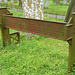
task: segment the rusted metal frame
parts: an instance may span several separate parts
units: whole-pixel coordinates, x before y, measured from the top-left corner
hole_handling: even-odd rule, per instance
[[[69,53],[69,59],[68,70],[71,71],[71,65],[73,65],[69,62],[71,62],[71,57],[70,59],[71,55],[71,51],[72,43],[72,39],[73,33],[72,32],[73,28],[73,24],[68,24],[72,21],[70,20],[67,25],[65,23],[64,28],[64,39],[62,40],[68,41],[70,46],[68,47],[70,47],[69,50],[70,50]],[[33,21],[32,19],[28,19],[15,17],[5,15],[5,17],[9,17],[7,18],[12,17],[10,18],[11,22],[9,23],[5,22],[7,23],[6,26],[6,27],[10,28],[14,29],[15,28],[16,31],[15,25],[14,28],[11,27],[10,24],[13,23],[12,18],[16,19],[17,21],[21,21],[18,19],[20,19],[24,20],[22,19],[26,20],[30,20],[28,21],[32,20],[33,22],[34,23],[34,21],[37,21],[40,23],[41,21],[38,20],[35,20]],[[54,35],[56,38],[56,39],[60,39],[59,38]],[[13,26],[15,24],[16,25],[17,24],[18,26],[18,23],[14,23]],[[50,21],[42,21],[44,23],[44,22],[48,22]],[[56,22],[53,22],[53,26],[55,23]],[[31,28],[32,30],[34,29],[32,28]],[[39,36],[39,33],[37,33],[38,34]],[[42,35],[45,36],[46,36],[46,35]],[[20,31],[22,31],[21,29]],[[54,38],[53,36],[52,38]],[[7,20],[7,19],[6,18],[6,20]],[[52,22],[50,22],[50,23],[51,23]],[[29,22],[29,24],[30,24],[30,23]],[[58,24],[58,23],[57,22],[57,24]],[[8,25],[8,26],[7,27],[7,25]],[[21,26],[22,26],[22,25],[21,24]],[[18,29],[19,29],[19,28],[18,27]],[[25,29],[25,31],[26,31],[26,30]],[[27,32],[28,32],[28,31],[27,30]],[[32,33],[33,33],[33,32],[32,31]],[[41,35],[42,34],[40,34],[40,35]],[[69,34],[70,34],[70,35],[69,36]],[[49,36],[47,36],[47,37],[48,37]],[[50,35],[50,37],[51,37],[51,36]]]
[[[7,15],[3,15],[6,17],[16,18],[17,20],[17,18],[29,20],[34,20],[40,22],[46,22],[59,24],[59,23],[63,25],[68,23],[66,22],[61,22],[53,21],[43,20],[35,19],[25,18],[13,16]]]
[[[2,9],[2,11],[6,9],[7,14],[10,14],[10,11],[7,10],[7,8],[0,8],[1,11]]]
[[[68,72],[72,72],[73,65],[75,61],[75,49],[74,49],[74,45],[75,43],[74,43],[75,41],[73,39],[75,39],[74,35],[75,36],[73,32],[74,32],[74,25],[75,23],[74,23],[75,19],[73,14],[71,16],[67,25],[65,26],[68,27],[68,28],[65,28],[67,33],[68,32],[68,33],[65,34],[67,34],[71,32],[72,34],[70,38],[67,39],[68,44],[69,43]],[[68,31],[69,27],[72,27],[72,29]],[[71,31],[69,32],[69,31]],[[66,37],[67,38],[67,37]]]
[[[66,41],[70,44],[71,42],[70,41],[72,40],[73,32],[73,16],[71,16],[67,24],[66,26],[65,24],[65,39],[68,39]],[[69,36],[69,34],[70,34],[70,35]],[[68,38],[68,37],[69,37],[70,38]]]
[[[67,39],[68,39],[72,37],[72,32],[69,31],[72,30],[73,27],[73,25],[68,26],[66,25],[67,23],[61,23],[62,22],[44,21],[44,20],[42,20],[40,21],[40,20],[35,20],[36,19],[20,18],[20,17],[12,17],[12,16],[7,16],[6,14],[5,17],[7,17],[6,21],[8,19],[9,20],[10,19],[10,22],[7,22],[8,24],[7,26],[9,28],[17,30],[16,29],[21,31],[24,31],[24,32],[29,32],[29,33],[37,34],[37,35],[42,35],[43,36],[54,38],[56,39],[67,41]],[[26,20],[29,21],[27,22],[28,24],[27,26],[26,25],[25,26],[22,25],[23,22],[21,23],[21,21],[23,21],[23,20],[26,21]],[[37,28],[38,29],[38,31],[35,33],[36,30],[35,30],[35,28],[34,28],[36,25],[39,26],[39,27]],[[21,29],[20,26],[23,26],[25,28],[25,30]],[[60,30],[60,31],[56,31],[54,32],[53,30],[56,30],[56,28],[59,28],[59,29],[57,29],[57,30]],[[30,21],[32,21],[33,23],[32,26],[29,25],[32,23]],[[38,32],[39,30],[42,30],[43,33],[41,33],[41,31],[40,32]],[[49,28],[54,27],[49,31]],[[42,22],[42,26],[40,27],[40,24]],[[12,26],[14,26],[14,27],[11,27],[10,24],[12,24]],[[19,23],[17,23],[17,22],[20,22],[20,25],[19,25]],[[14,26],[15,25],[17,24],[17,29],[16,26]],[[46,30],[46,28],[48,26],[48,29]],[[26,27],[28,28],[28,30],[26,30]],[[51,27],[49,27],[49,25],[51,25]],[[48,31],[50,35],[48,35]],[[14,22],[16,20],[17,22]],[[44,27],[44,24],[46,27]],[[49,25],[46,24],[48,23]],[[37,23],[39,23],[39,25]],[[62,28],[64,29],[62,30]],[[29,30],[30,28],[31,30]],[[36,22],[37,21],[37,23]],[[59,24],[61,24],[59,25]],[[58,25],[56,26],[56,25]],[[44,31],[46,31],[44,32]],[[45,32],[47,32],[45,33]],[[14,20],[14,21],[13,20]],[[26,24],[26,23],[25,23]],[[52,25],[51,24],[52,24]],[[60,28],[59,27],[60,27]],[[39,29],[38,29],[39,28]],[[61,29],[60,29],[61,28]],[[40,34],[39,34],[40,33]],[[52,33],[52,34],[51,34]],[[60,35],[61,34],[61,35]],[[59,35],[59,36],[58,36]]]
[[[15,44],[21,43],[20,42],[20,33],[18,32],[14,32],[16,33],[12,33],[10,34],[11,38],[14,40],[10,43],[14,43],[12,42],[17,41]],[[14,37],[12,37],[13,35],[17,35]],[[16,38],[17,38],[17,39],[16,40]]]
[[[10,29],[3,26],[5,25],[4,14],[2,17],[2,24],[1,29],[2,39],[2,43],[4,47],[11,44],[10,39],[9,30]]]
[[[0,8],[0,23],[2,23],[2,16],[3,14],[7,14],[7,9],[5,8]]]
[[[56,22],[50,21],[38,20],[34,19],[30,19],[26,18],[16,17],[5,15],[5,22],[6,20],[5,24],[6,23],[5,27],[10,28],[15,30],[24,31],[22,32],[27,32],[35,34],[44,36],[53,38],[61,40],[65,40],[66,42],[66,39],[64,39],[64,35],[65,31],[64,33],[65,26],[67,23]],[[68,36],[68,38],[69,38],[69,37]]]
[[[18,41],[16,38],[17,38],[17,35],[14,37],[11,36],[11,38],[14,40],[11,42]]]
[[[2,43],[5,48],[6,45],[10,45],[11,43],[9,32],[9,28],[5,27],[5,23],[3,14],[12,15],[13,17],[13,14],[8,11],[7,8],[0,8],[0,25],[2,36]]]
[[[7,43],[9,44],[9,38],[8,40],[9,34],[9,29],[8,28],[4,28],[3,24],[4,26],[4,19],[2,15],[5,14],[7,14],[7,8],[0,8],[0,22],[1,24],[0,25],[2,37],[2,43],[4,47],[8,44]]]
[[[9,15],[13,16],[13,13],[8,13],[10,14],[6,14]]]
[[[72,38],[71,38],[66,41],[70,44],[68,45],[72,45]]]
[[[18,40],[12,37],[10,38],[14,40],[10,42],[12,43],[11,44],[15,41],[17,41],[13,44],[18,44],[19,43]]]
[[[73,32],[73,25],[72,24],[70,25],[66,24],[68,25],[65,25],[64,30],[64,40],[67,41],[71,39],[72,39],[73,34],[72,30]]]
[[[74,62],[75,64],[75,13],[73,14],[72,15],[72,19],[73,17],[72,21],[73,25],[73,29],[72,34],[73,32],[72,37],[72,38],[67,40],[69,44],[69,54],[68,67],[68,72],[71,72],[73,67],[75,67]]]
[[[61,39],[67,41],[68,41],[69,45],[69,58],[68,67],[68,71],[71,72],[71,70],[75,61],[75,45],[74,47],[75,43],[75,26],[72,26],[75,24],[74,20],[75,22],[75,14],[72,16],[74,16],[72,20],[72,17],[70,20],[67,25],[65,24],[66,26],[64,26],[64,39]],[[4,14],[2,21],[2,34],[3,40],[3,44],[5,47],[5,41],[6,43],[6,44],[11,42],[8,40],[11,40],[7,38],[11,37],[9,35],[9,28],[11,28],[11,27],[7,27],[6,24],[7,23],[5,17],[7,17],[16,18],[17,21],[18,21],[17,18],[18,18],[18,19],[22,19],[23,21],[23,19],[31,21],[30,20],[34,21],[33,20],[35,21],[42,22],[46,23],[44,22],[50,22],[55,24],[56,22],[58,25],[58,22],[46,21],[41,21],[43,20],[39,21],[41,20],[28,19],[22,18],[9,16],[5,15]],[[52,38],[60,39],[62,38],[59,38],[54,35],[55,37]],[[69,34],[69,30],[70,32],[71,35],[66,36],[68,35],[66,34]],[[74,24],[68,24],[72,22],[73,19],[73,23]],[[64,23],[60,23],[63,24],[64,24]],[[72,32],[73,29],[73,34]],[[38,34],[39,36],[39,33],[37,33]],[[42,35],[45,36],[46,36],[46,35]],[[50,35],[49,37],[51,37]],[[11,24],[11,23],[10,22],[10,24]],[[18,24],[19,23],[17,23],[17,24]],[[14,28],[12,28],[12,29],[13,29]],[[33,29],[33,28],[32,27],[32,29]],[[16,30],[16,29],[15,28],[15,30]],[[71,29],[71,32],[70,30]],[[27,30],[27,32],[28,32],[28,31]],[[33,32],[32,31],[32,33],[33,33]],[[13,35],[13,34],[12,33],[12,35]],[[40,35],[41,35],[42,34],[40,34]],[[47,36],[47,37],[48,37],[49,36]],[[19,38],[20,38],[20,37],[19,36]]]

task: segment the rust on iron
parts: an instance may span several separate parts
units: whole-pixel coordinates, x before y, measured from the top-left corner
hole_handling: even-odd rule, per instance
[[[73,17],[71,17],[68,22],[66,26],[65,27],[65,39],[67,39],[68,43],[71,39],[72,41],[73,33]],[[68,39],[68,37],[69,37],[69,38]]]
[[[10,14],[10,12],[6,9],[8,8],[0,8],[0,23],[2,23],[2,15],[5,14]]]
[[[16,17],[10,16],[14,14],[12,14],[5,8],[1,9],[0,10],[0,24],[2,32],[2,37],[3,45],[4,47],[6,43],[7,44],[10,45],[11,41],[11,37],[13,39],[12,42],[14,41],[18,41],[16,43],[20,42],[20,33],[16,32],[18,33],[15,33],[9,34],[9,28],[12,29],[20,31],[27,32],[35,34],[44,36],[57,39],[67,41],[69,44],[69,56],[68,67],[68,71],[71,72],[71,70],[73,66],[73,65],[75,62],[75,12],[72,17],[72,19],[71,17],[68,23],[64,22],[63,23],[59,22],[47,21],[42,20],[30,19],[26,18]],[[4,14],[6,15],[3,15]],[[13,37],[14,36],[16,37]]]
[[[1,28],[1,23],[0,26]]]
[[[65,25],[64,35],[64,39],[66,39],[66,41],[72,38],[73,34],[73,25]]]
[[[5,23],[3,15],[5,14],[8,15],[14,15],[8,11],[7,8],[0,8],[0,25],[2,36],[2,43],[5,48],[6,45],[10,45],[11,43],[11,39],[10,35],[12,34],[9,34],[9,28],[4,28]],[[20,37],[18,33],[17,34],[16,32],[18,41],[16,42],[17,44],[20,40]],[[13,33],[13,35],[14,35],[14,34]]]
[[[27,32],[35,34],[44,36],[53,38],[61,40],[64,40],[64,28],[67,23],[56,22],[50,21],[39,20],[24,18],[16,17],[5,15],[4,14],[5,23],[5,27],[16,30],[20,31]]]
[[[11,33],[10,36],[11,39],[11,43],[16,44],[20,43],[20,33],[18,32],[14,32],[16,33]],[[15,34],[15,38],[14,36]],[[14,41],[15,41],[15,42],[14,43]]]

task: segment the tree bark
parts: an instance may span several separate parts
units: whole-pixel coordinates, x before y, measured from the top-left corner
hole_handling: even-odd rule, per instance
[[[35,0],[34,1],[32,0],[23,0],[23,14],[25,18],[30,18],[43,20],[43,0],[37,0],[39,1]],[[26,36],[27,39],[33,36],[35,35],[33,34],[29,33],[31,34],[26,33],[25,32]]]

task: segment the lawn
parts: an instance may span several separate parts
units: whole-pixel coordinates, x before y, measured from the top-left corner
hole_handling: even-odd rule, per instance
[[[64,41],[53,39],[41,36],[37,36],[36,34],[36,36],[29,39],[25,39],[25,33],[21,32],[20,31],[21,37],[21,42],[19,44],[8,46],[5,48],[3,48],[1,42],[1,38],[0,41],[0,75],[69,75],[68,72],[67,68],[68,66],[68,54],[69,48],[68,50],[69,46],[68,43]],[[13,15],[16,16],[21,16],[19,17],[23,16],[23,13],[22,12],[10,10],[10,12],[13,12]],[[57,20],[52,18],[47,17],[43,18],[46,20]],[[14,30],[10,30],[10,33],[15,32]],[[74,75],[74,73],[69,74],[72,75]],[[60,21],[59,19],[56,21]],[[63,21],[62,19],[61,21]]]
[[[63,5],[63,1],[61,1],[61,5],[59,5],[53,4],[53,1],[52,0],[48,0],[51,1],[49,3],[49,7],[47,8],[43,8],[43,12],[46,13],[51,14],[62,15],[66,15],[67,10],[69,5],[69,3],[66,4],[68,5]],[[9,1],[8,4],[4,4],[3,1],[0,5],[3,6],[7,6],[15,8],[23,8],[19,6],[19,2],[17,2],[12,4],[11,5]],[[43,0],[43,6],[45,1],[46,0]]]
[[[22,11],[10,10],[8,10],[12,13],[15,13],[13,14],[14,16],[23,17],[23,12]],[[64,20],[63,19],[51,18],[47,16],[46,17],[45,15],[44,20],[48,20],[55,21],[64,22]],[[17,14],[17,15],[16,16],[16,14]]]

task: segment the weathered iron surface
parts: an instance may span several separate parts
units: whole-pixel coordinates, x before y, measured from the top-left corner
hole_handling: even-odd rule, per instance
[[[71,40],[68,41],[70,41],[69,44],[69,53],[68,66],[68,71],[70,72],[74,70],[75,70],[73,67],[75,67],[75,12],[73,15],[72,13],[73,19],[73,27],[72,31],[73,35]]]
[[[1,28],[1,23],[0,26]]]
[[[0,8],[0,23],[2,23],[2,15],[5,14],[10,14],[10,12],[6,9],[8,8]]]
[[[18,32],[14,32],[16,33],[11,33],[10,36],[11,42],[12,44],[16,44],[20,43],[20,33]]]
[[[9,28],[12,29],[20,31],[27,32],[35,34],[44,36],[58,39],[68,41],[69,45],[69,58],[68,67],[68,71],[71,72],[72,67],[75,66],[74,62],[75,64],[75,12],[73,15],[71,21],[70,19],[68,23],[55,22],[49,21],[40,20],[30,19],[17,17],[9,16],[12,15],[9,11],[5,10],[7,9],[5,8],[2,9],[4,10],[0,9],[0,22],[2,34],[2,41],[4,48],[6,45],[10,45],[11,43],[11,39],[12,37],[14,42],[15,39],[18,43],[20,41],[19,38],[20,40],[20,35],[19,33],[15,33],[9,34]],[[13,38],[12,35],[17,35]],[[3,15],[3,14],[7,14],[8,15]]]
[[[71,39],[72,39],[73,35],[73,25],[66,25],[65,28],[64,35],[64,39],[67,41]]]
[[[4,24],[5,24],[3,17],[4,14],[11,15],[13,15],[6,9],[8,8],[0,8],[0,25],[2,36],[2,43],[5,48],[6,45],[10,45],[11,43],[9,32],[9,29],[8,28],[4,28]]]
[[[44,36],[53,38],[62,40],[66,40],[71,37],[72,37],[72,33],[71,35],[72,32],[69,30],[72,30],[72,26],[68,26],[70,27],[66,26],[67,23],[55,22],[51,21],[37,20],[25,18],[16,17],[5,15],[4,17],[5,23],[5,27],[20,31],[27,32],[35,34]],[[68,28],[67,29],[67,30],[64,29]]]

